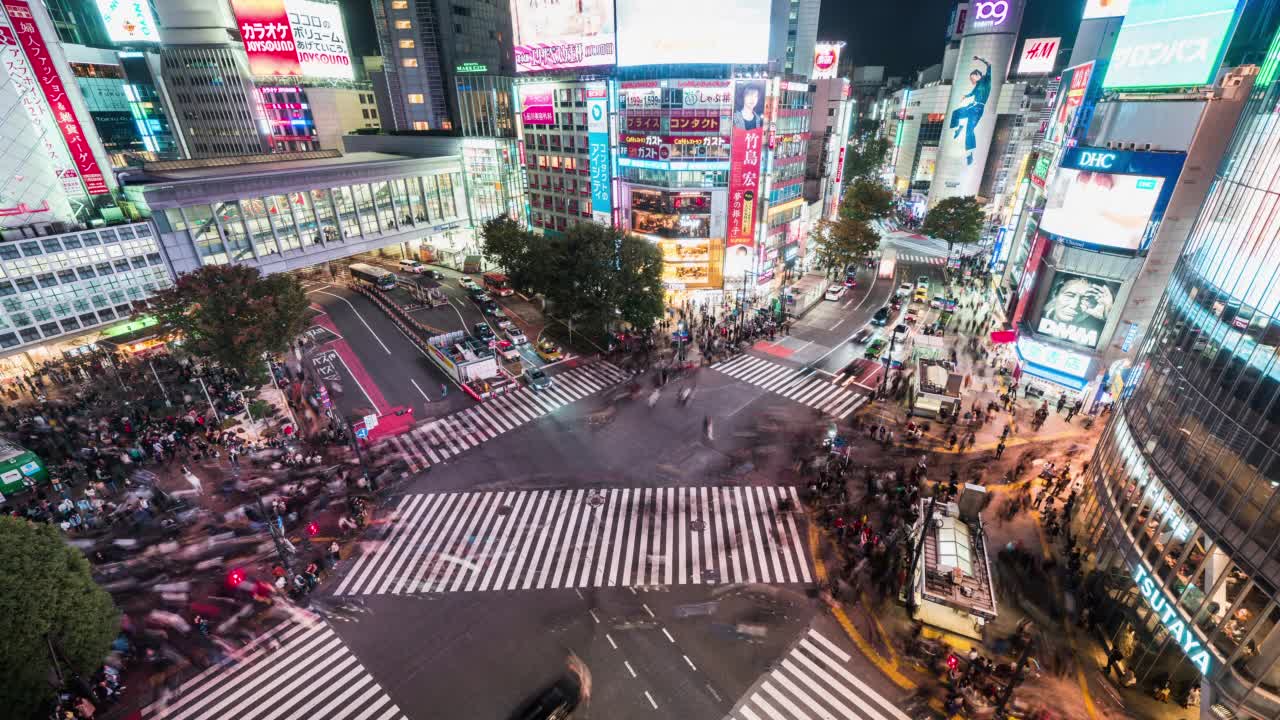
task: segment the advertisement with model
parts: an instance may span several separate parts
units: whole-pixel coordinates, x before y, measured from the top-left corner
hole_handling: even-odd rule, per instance
[[[302,77],[347,80],[355,79],[339,6],[310,0],[232,0],[232,8],[237,20],[252,75],[260,77]]]
[[[1197,86],[1211,84],[1218,69],[1227,41],[1235,25],[1240,0],[1131,0],[1115,45],[1103,84],[1106,89],[1118,88],[1135,89]]]
[[[1077,127],[1087,127],[1087,118],[1082,122],[1082,109],[1089,105],[1092,98],[1094,71],[1094,62],[1090,61],[1067,69],[1063,71],[1044,138],[1046,143],[1058,146],[1069,145],[1068,139],[1073,137]]]
[[[1078,346],[1095,349],[1111,315],[1121,288],[1121,282],[1059,271],[1054,274],[1036,323],[1036,331],[1043,335]]]
[[[1046,203],[1040,222],[1040,229],[1066,245],[1123,254],[1135,254],[1144,250],[1150,242],[1171,196],[1185,158],[1182,153],[1116,151],[1090,147],[1069,148],[1063,155],[1058,169],[1046,187]]]
[[[949,197],[977,195],[996,122],[996,104],[1005,81],[1015,49],[1023,7],[1022,0],[979,0],[971,4],[965,33],[961,42],[939,149],[937,176],[930,188],[930,205]]]
[[[763,64],[768,62],[771,1],[765,0],[617,0],[618,66],[709,63],[726,64]]]
[[[511,0],[511,11],[515,62],[518,73],[571,68],[613,65],[615,60],[615,25],[613,0],[578,0],[574,2],[545,2],[541,0]]]
[[[756,216],[758,212],[758,194],[763,153],[764,111],[767,82],[763,79],[740,79],[736,81],[734,107],[732,118],[732,146],[729,185],[729,219],[726,243],[729,247],[754,244]]]

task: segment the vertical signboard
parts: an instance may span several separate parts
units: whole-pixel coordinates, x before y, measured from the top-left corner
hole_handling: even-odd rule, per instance
[[[738,79],[735,83],[731,159],[729,186],[729,218],[726,241],[727,246],[748,245],[754,244],[755,224],[759,203],[757,195],[759,187],[765,119],[764,114],[766,80],[762,79]]]
[[[589,161],[592,198],[592,217],[595,222],[609,226],[612,216],[612,203],[610,183],[609,135],[608,120],[608,91],[606,85],[588,85],[587,91]]]
[[[1027,259],[1015,297],[1016,304],[1010,318],[1010,324],[1015,327],[1025,315],[1032,291],[1036,283],[1039,267],[1048,247],[1048,239],[1042,234],[1037,232]]]
[[[995,127],[998,101],[1015,48],[1023,7],[1022,0],[978,0],[972,3],[960,49],[940,145],[937,177],[931,185],[929,201],[931,205],[945,198],[977,195]]]
[[[844,42],[820,42],[815,45],[814,60],[810,79],[831,79],[837,77],[838,68],[841,52],[845,44]]]
[[[109,189],[89,141],[68,97],[62,80],[51,58],[41,31],[37,26],[30,7],[25,0],[4,0],[3,5],[11,26],[12,38],[6,32],[3,41],[7,47],[15,43],[20,49],[45,101],[54,122],[60,131],[66,151],[84,189],[90,195],[109,195]]]
[[[256,76],[301,76],[301,68],[288,15],[282,0],[232,0],[231,4],[240,30],[251,73]]]

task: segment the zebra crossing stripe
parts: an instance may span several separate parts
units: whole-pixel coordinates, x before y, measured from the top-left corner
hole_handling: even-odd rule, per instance
[[[841,382],[828,379],[815,373],[806,375],[803,370],[773,362],[751,355],[744,354],[712,365],[712,369],[744,382],[757,386],[840,419],[846,418],[867,401],[866,395],[848,388]]]
[[[810,558],[793,511],[779,510],[783,502],[798,508],[798,497],[793,487],[728,486],[696,488],[630,488],[599,490],[572,489],[428,494],[402,500],[396,528],[368,554],[356,559],[347,576],[337,586],[334,595],[429,593],[746,582],[757,583],[811,583]]]

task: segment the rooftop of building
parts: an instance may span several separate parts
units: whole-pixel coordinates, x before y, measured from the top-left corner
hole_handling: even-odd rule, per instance
[[[932,521],[926,520],[923,560],[924,566],[924,597],[931,601],[987,618],[994,618],[997,614],[995,594],[985,547],[985,535],[980,518],[976,515],[970,520],[965,520],[955,503],[938,503]],[[927,512],[928,500],[921,499],[921,513]]]
[[[124,179],[128,183],[166,183],[227,178],[250,175],[263,176],[278,174],[292,174],[360,165],[371,165],[422,160],[401,155],[373,152],[357,152],[345,154],[336,150],[219,157],[203,159],[164,161],[145,164],[139,173],[131,173]]]

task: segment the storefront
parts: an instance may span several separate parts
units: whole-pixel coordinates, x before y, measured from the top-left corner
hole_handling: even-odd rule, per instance
[[[1018,364],[1015,376],[1026,390],[1027,397],[1039,397],[1049,400],[1065,395],[1069,403],[1084,397],[1085,388],[1095,375],[1093,357],[1028,337],[1019,337],[1015,345]]]

